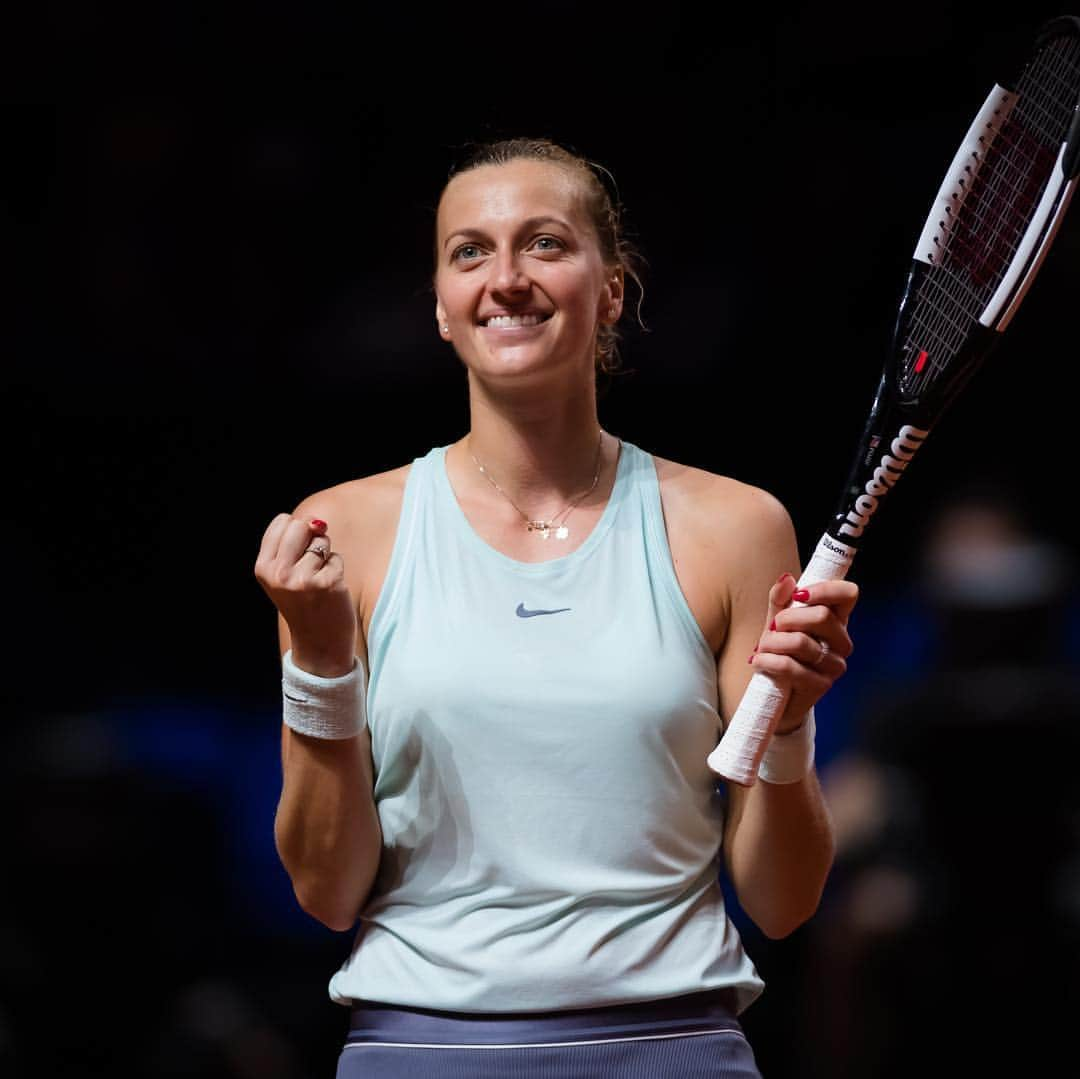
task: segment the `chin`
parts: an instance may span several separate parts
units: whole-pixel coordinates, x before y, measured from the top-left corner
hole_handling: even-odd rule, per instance
[[[499,351],[484,357],[477,363],[469,366],[471,373],[481,380],[489,380],[506,385],[517,383],[532,385],[554,380],[562,383],[575,376],[576,366],[545,353],[541,354],[531,350],[514,348]]]

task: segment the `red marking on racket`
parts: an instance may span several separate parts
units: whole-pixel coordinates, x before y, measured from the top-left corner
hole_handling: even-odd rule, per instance
[[[928,353],[926,350],[922,350],[917,359],[914,369],[916,373],[920,373],[925,366],[928,357]]]

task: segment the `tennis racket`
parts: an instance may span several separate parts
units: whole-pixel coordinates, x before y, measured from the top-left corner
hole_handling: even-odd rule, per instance
[[[820,581],[844,578],[882,501],[900,480],[938,420],[1001,338],[1032,284],[1061,225],[1080,172],[1080,18],[1065,15],[1042,25],[1018,78],[1009,86],[995,85],[956,152],[919,237],[899,307],[892,345],[837,509],[798,583],[801,589]],[[726,780],[751,787],[787,696],[767,674],[755,673],[717,748],[708,756],[708,766]]]

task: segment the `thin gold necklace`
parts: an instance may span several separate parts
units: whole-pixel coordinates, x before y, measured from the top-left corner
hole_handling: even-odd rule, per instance
[[[570,535],[565,523],[566,518],[581,501],[595,490],[600,476],[600,462],[603,433],[602,429],[597,445],[593,479],[589,488],[553,517],[546,520],[532,519],[514,503],[512,499],[499,486],[471,451],[471,433],[469,437],[469,453],[477,467],[496,491],[510,503],[525,521],[529,532],[538,532],[541,538],[546,540],[553,531],[557,540],[566,540]]]

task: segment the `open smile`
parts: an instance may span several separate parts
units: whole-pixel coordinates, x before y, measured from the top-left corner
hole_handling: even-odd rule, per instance
[[[501,331],[532,328],[540,325],[550,319],[550,314],[528,313],[526,314],[504,315],[497,315],[480,320],[479,324],[482,328]]]

